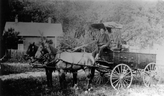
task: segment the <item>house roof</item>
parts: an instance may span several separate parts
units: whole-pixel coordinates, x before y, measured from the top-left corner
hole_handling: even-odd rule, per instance
[[[62,25],[59,23],[41,23],[27,22],[29,23],[25,22],[6,22],[5,29],[5,30],[9,30],[7,29],[12,28],[16,31],[20,32],[20,34],[18,35],[23,36],[41,36],[41,34],[42,32],[44,36],[62,36],[63,34]]]

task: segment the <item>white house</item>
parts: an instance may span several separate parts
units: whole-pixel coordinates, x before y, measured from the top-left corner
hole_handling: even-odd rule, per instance
[[[8,28],[12,28],[16,31],[21,33],[18,35],[23,37],[23,44],[18,44],[18,50],[22,50],[21,51],[27,50],[28,47],[30,43],[36,42],[34,43],[38,44],[38,43],[41,39],[41,34],[44,34],[42,35],[47,37],[47,38],[52,40],[55,47],[58,45],[57,42],[57,38],[58,36],[62,36],[63,34],[62,25],[59,23],[51,23],[51,19],[49,17],[48,22],[49,23],[44,23],[28,22],[18,22],[17,18],[15,21],[16,22],[6,22],[5,29],[6,30],[10,29]]]

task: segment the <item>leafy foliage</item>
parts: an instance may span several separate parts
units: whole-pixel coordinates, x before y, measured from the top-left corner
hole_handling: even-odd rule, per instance
[[[138,46],[142,48],[149,47],[153,46],[155,43],[159,43],[163,40],[164,34],[163,23],[164,25],[164,13],[163,8],[164,10],[163,4],[164,2],[160,0],[153,2],[144,1],[142,2],[126,0],[108,1],[97,1],[89,0],[85,1],[71,0],[60,0],[62,1],[54,0],[13,0],[15,1],[10,1],[11,3],[11,18],[9,19],[13,20],[16,14],[18,14],[18,18],[22,21],[47,22],[48,17],[51,17],[53,23],[62,23],[64,33],[65,33],[63,40],[61,40],[61,41],[66,44],[61,46],[69,45],[72,47],[78,46],[86,43],[96,38],[98,34],[99,33],[90,28],[90,24],[95,23],[104,22],[108,22],[112,21],[123,25],[123,28],[119,30],[114,29],[112,35],[111,33],[111,37],[115,42],[119,42],[121,38],[122,39],[128,41],[129,44],[132,45]],[[91,33],[91,35],[89,34],[87,33]]]
[[[12,28],[8,29],[8,30],[4,32],[3,37],[3,41],[7,49],[13,49],[17,48],[17,46],[19,39],[21,39],[19,36],[18,38],[19,32],[17,32]]]

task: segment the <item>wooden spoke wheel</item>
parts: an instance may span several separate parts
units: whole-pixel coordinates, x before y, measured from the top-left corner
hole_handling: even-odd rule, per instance
[[[97,68],[95,72],[93,81],[97,84],[99,85],[100,84],[104,84],[108,83],[108,79],[110,76],[109,74],[109,77],[107,73],[110,73],[111,71],[112,70],[108,69],[110,67],[101,65],[98,63],[96,63],[97,65],[96,64]]]
[[[106,82],[105,73],[97,71],[95,71],[94,82],[99,85],[105,83]]]
[[[102,71],[98,70],[97,72],[97,70],[95,71],[94,80],[93,81],[97,84],[105,84],[109,82],[108,78],[110,77],[110,73],[111,71],[107,69],[105,70],[107,71]]]
[[[144,69],[143,81],[145,86],[147,87],[154,86],[158,84],[160,80],[160,76],[158,74],[156,66],[156,63],[149,63]]]
[[[133,76],[131,68],[127,65],[125,64],[120,64],[116,66],[115,66],[111,73],[110,80],[112,87],[116,90],[129,88],[132,82]]]

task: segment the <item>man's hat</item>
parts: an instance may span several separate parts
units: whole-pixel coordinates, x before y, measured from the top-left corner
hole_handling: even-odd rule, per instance
[[[105,23],[100,23],[92,24],[91,27],[92,27],[99,30],[102,29],[106,30],[104,31],[108,30],[109,33],[111,33],[111,29],[121,29],[123,26],[120,24],[118,24],[114,22],[103,22]]]

